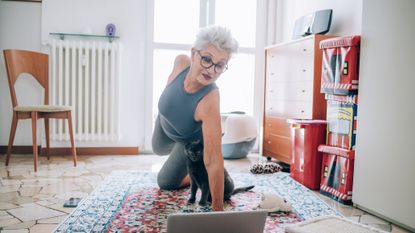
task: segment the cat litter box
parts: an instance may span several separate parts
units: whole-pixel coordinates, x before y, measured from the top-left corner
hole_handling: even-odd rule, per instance
[[[238,159],[246,157],[253,147],[256,141],[257,135],[257,127],[254,118],[251,116],[246,115],[242,112],[233,112],[235,113],[222,114],[221,118],[222,122],[222,151],[224,159]]]

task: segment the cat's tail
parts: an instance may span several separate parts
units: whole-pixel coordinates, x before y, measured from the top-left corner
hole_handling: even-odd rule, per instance
[[[230,194],[232,195],[242,192],[248,191],[254,188],[256,186],[252,185],[250,186],[242,187],[234,189],[232,193]]]

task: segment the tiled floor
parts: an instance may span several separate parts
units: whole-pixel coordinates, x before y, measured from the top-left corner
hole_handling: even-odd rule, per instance
[[[92,191],[114,170],[125,170],[158,171],[167,157],[151,155],[127,156],[78,156],[78,166],[74,168],[70,156],[52,156],[48,162],[45,157],[40,157],[37,175],[33,172],[33,160],[31,155],[13,155],[9,167],[4,166],[5,155],[0,156],[0,174],[1,178],[0,189],[0,233],[40,233],[51,232],[74,208],[63,208],[63,202],[71,197],[85,197]],[[318,196],[347,217],[372,226],[396,233],[408,232],[402,229],[353,207],[343,205],[315,192]],[[248,158],[237,160],[226,160],[225,165],[230,172],[248,172],[249,164],[265,160],[257,154],[250,154]]]

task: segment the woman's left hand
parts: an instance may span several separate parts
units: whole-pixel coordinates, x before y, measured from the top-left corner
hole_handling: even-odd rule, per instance
[[[220,203],[212,203],[212,207],[211,205],[213,211],[223,211],[223,201],[222,203],[218,202]]]
[[[219,106],[219,92],[217,89],[212,91],[201,100],[196,110],[196,120],[201,120],[202,124],[204,151],[203,155],[205,165],[208,175],[210,192],[212,199],[212,209],[215,211],[223,211],[224,191],[224,161],[221,149],[221,122]]]

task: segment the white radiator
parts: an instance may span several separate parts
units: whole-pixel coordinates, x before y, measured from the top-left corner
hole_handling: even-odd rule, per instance
[[[73,126],[76,141],[112,141],[119,140],[119,108],[118,110],[120,73],[121,69],[120,64],[120,46],[118,42],[93,41],[89,40],[80,41],[68,40],[60,40],[56,39],[51,41],[51,51],[50,62],[51,66],[50,89],[50,104],[61,105],[68,105],[72,107]],[[59,141],[69,139],[68,127],[65,121],[60,120],[52,122],[51,127],[51,139]]]

